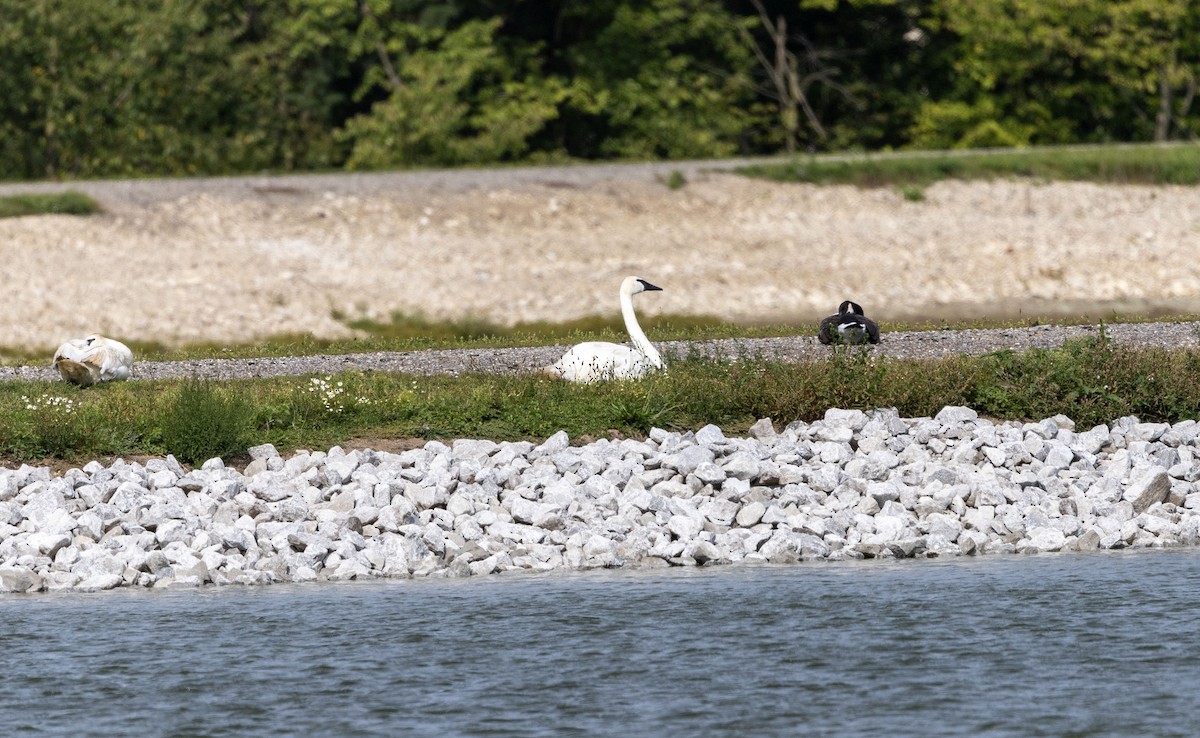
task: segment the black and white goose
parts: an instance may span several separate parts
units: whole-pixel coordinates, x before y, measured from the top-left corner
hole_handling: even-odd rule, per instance
[[[823,344],[879,344],[880,334],[877,324],[865,316],[862,307],[856,303],[846,300],[841,303],[837,314],[826,317],[819,324],[818,340]]]

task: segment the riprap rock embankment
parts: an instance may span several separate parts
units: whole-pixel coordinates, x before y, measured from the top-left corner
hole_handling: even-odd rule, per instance
[[[503,571],[758,563],[1195,545],[1200,542],[1197,442],[1200,425],[1191,420],[1173,425],[1141,422],[1131,417],[1082,431],[1062,415],[1035,423],[991,422],[968,408],[947,407],[932,418],[904,419],[893,410],[829,410],[820,422],[793,422],[781,431],[762,419],[746,438],[728,437],[714,425],[687,434],[654,429],[646,440],[602,440],[573,448],[564,432],[538,444],[466,440],[435,442],[398,454],[364,451],[299,452],[285,459],[270,445],[250,449],[253,460],[242,473],[215,459],[189,471],[170,457],[141,464],[94,462],[56,477],[46,468],[0,469],[0,591],[95,590],[124,586],[159,587],[490,574]]]

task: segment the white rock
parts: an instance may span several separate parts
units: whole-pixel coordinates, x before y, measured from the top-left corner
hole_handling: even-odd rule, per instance
[[[934,420],[945,425],[964,423],[974,421],[978,419],[978,413],[969,407],[947,406],[941,409],[934,418]]]
[[[1132,474],[1132,479],[1123,496],[1124,500],[1132,503],[1134,512],[1139,513],[1143,512],[1153,504],[1165,500],[1171,487],[1167,471],[1159,467],[1150,467],[1137,470]]]
[[[762,418],[751,425],[748,432],[750,436],[765,441],[777,437],[777,434],[770,418]]]
[[[271,446],[258,447],[243,474],[215,459],[188,473],[173,459],[88,465],[57,478],[47,469],[0,470],[0,591],[95,589],[117,586],[177,587],[390,577],[479,575],[514,569],[581,568],[935,556],[1200,544],[1199,423],[1147,424],[1130,417],[1077,434],[1067,417],[1031,423],[990,423],[968,408],[949,407],[933,418],[905,420],[892,409],[865,413],[833,409],[812,426],[796,421],[779,435],[765,418],[748,439],[728,437],[714,425],[689,434],[652,429],[649,440],[600,441],[574,448],[562,432],[540,444],[460,440],[450,446],[436,441],[398,455],[333,448],[283,459]]]
[[[1026,538],[1031,546],[1041,551],[1058,551],[1062,549],[1066,542],[1066,537],[1061,530],[1051,527],[1038,527],[1030,529],[1026,532]]]
[[[767,510],[766,506],[761,502],[757,501],[753,501],[743,505],[736,515],[736,519],[737,525],[743,528],[750,528],[757,524],[763,517]]]
[[[859,410],[845,410],[834,408],[826,410],[824,417],[824,423],[829,426],[846,428],[852,431],[852,432],[862,430],[868,420],[866,414]]]

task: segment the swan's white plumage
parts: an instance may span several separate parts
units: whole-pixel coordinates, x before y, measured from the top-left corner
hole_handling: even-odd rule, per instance
[[[84,386],[88,386],[99,382],[124,380],[129,378],[132,369],[133,357],[131,350],[124,343],[96,334],[92,334],[84,338],[71,340],[62,344],[55,353],[53,365],[58,370],[65,381]]]
[[[623,280],[620,290],[620,300],[623,319],[634,347],[608,342],[586,342],[578,344],[565,353],[559,361],[544,369],[543,373],[576,383],[589,383],[606,379],[636,379],[664,366],[661,357],[640,327],[633,309],[632,295],[644,291],[661,289],[637,277],[630,276]]]

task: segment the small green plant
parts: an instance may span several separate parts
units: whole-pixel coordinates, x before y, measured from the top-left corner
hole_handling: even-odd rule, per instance
[[[36,395],[20,396],[25,408],[29,412],[31,441],[35,455],[58,456],[68,454],[84,445],[86,441],[83,425],[76,401],[71,398],[46,392]]]
[[[679,170],[672,170],[667,176],[665,183],[669,190],[678,190],[684,187],[687,183],[685,175]]]
[[[175,394],[167,402],[161,421],[162,441],[167,451],[186,463],[199,463],[214,457],[225,457],[242,452],[247,448],[253,414],[250,407],[242,397],[208,380],[189,379],[182,383]]]
[[[663,395],[655,391],[657,385],[662,384],[663,377],[659,376],[640,381],[620,382],[613,385],[614,395],[608,405],[610,423],[613,427],[633,430],[640,433],[649,432],[649,428],[671,426],[670,419],[673,413],[680,408],[678,404],[667,400]]]
[[[61,193],[39,194],[25,194],[0,197],[0,217],[15,217],[32,215],[53,214],[87,215],[97,212],[100,206],[88,195],[74,191],[67,191]]]
[[[925,187],[913,184],[907,184],[900,187],[901,196],[907,201],[912,202],[923,202],[925,199]]]

